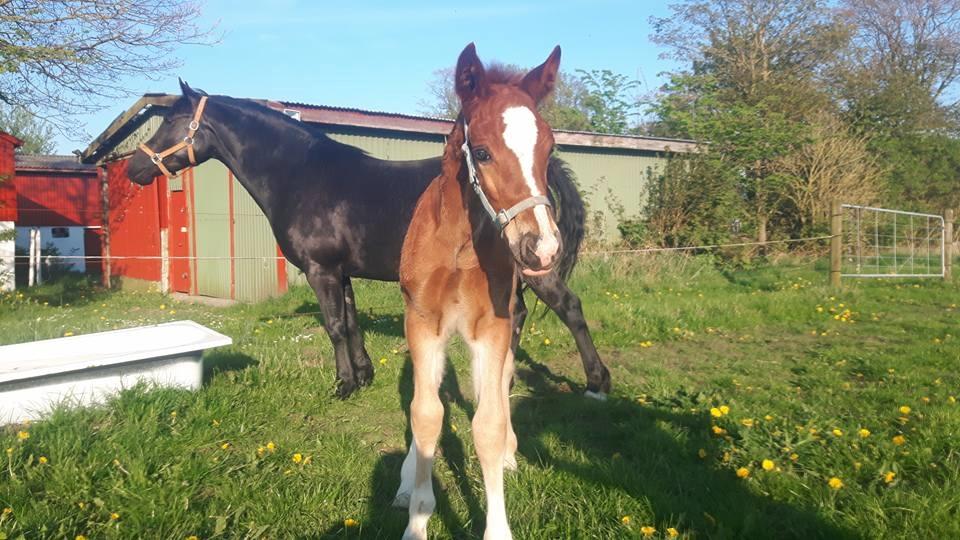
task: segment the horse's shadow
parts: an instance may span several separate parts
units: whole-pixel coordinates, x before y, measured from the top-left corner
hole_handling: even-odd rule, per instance
[[[362,332],[366,334],[371,333],[376,333],[387,336],[398,337],[404,337],[404,331],[403,320],[399,316],[393,315],[375,315],[371,310],[357,310],[358,324]],[[323,316],[318,304],[315,302],[305,301],[293,311],[299,315],[309,315],[313,316],[319,327],[323,326]]]
[[[678,411],[669,404],[643,404],[613,396],[605,404],[584,398],[577,384],[529,358],[521,348],[518,352],[517,377],[530,389],[531,396],[513,400],[513,422],[519,441],[520,468],[531,467],[571,476],[587,486],[596,486],[598,495],[611,490],[626,494],[649,508],[659,520],[672,519],[679,522],[681,529],[696,531],[696,536],[727,538],[858,538],[856,533],[827,522],[811,510],[785,504],[754,493],[729,470],[716,468],[714,459],[698,459],[698,449],[708,443],[693,433],[708,433],[709,423],[704,415]],[[482,538],[485,517],[483,489],[466,477],[467,453],[460,435],[451,431],[449,417],[451,404],[462,408],[468,417],[473,415],[474,405],[463,397],[454,369],[448,369],[440,392],[445,406],[444,424],[438,447],[438,460],[445,461],[454,478],[433,478],[437,502],[435,515],[456,538]],[[404,453],[394,452],[381,456],[371,474],[371,495],[361,529],[330,528],[321,537],[400,538],[407,522],[407,512],[390,506],[398,486]],[[412,368],[407,361],[398,384],[408,421],[412,390]],[[467,507],[467,516],[458,515],[450,505],[451,491],[455,488]],[[551,440],[581,456],[574,460],[565,457],[569,452],[555,452]],[[676,430],[692,434],[678,437]],[[662,427],[664,423],[674,426],[669,431]],[[406,440],[411,437],[408,426]]]

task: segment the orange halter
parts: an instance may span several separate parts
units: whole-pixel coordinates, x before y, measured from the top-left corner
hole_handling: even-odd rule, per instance
[[[155,152],[142,142],[138,148],[148,155],[153,163],[156,165],[165,176],[170,177],[175,176],[163,165],[163,159],[168,156],[173,154],[186,147],[189,159],[191,165],[196,165],[196,162],[193,148],[194,140],[194,136],[199,127],[207,99],[207,96],[202,96],[200,100],[193,118],[189,125],[188,133],[180,142],[161,152]]]

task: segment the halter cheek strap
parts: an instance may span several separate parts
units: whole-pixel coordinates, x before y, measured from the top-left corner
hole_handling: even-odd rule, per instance
[[[464,154],[468,170],[470,184],[477,195],[485,211],[492,220],[501,234],[507,225],[522,212],[531,208],[541,205],[552,207],[549,198],[543,195],[531,196],[522,200],[509,208],[496,211],[480,185],[479,175],[472,156],[472,152],[469,146],[468,125],[464,121],[464,142],[461,148]]]
[[[207,99],[207,96],[202,96],[199,102],[193,118],[189,125],[187,134],[181,141],[161,152],[156,152],[151,149],[144,143],[139,144],[139,149],[148,155],[153,163],[156,165],[165,176],[170,177],[174,176],[163,163],[164,158],[186,148],[190,164],[196,165],[194,150],[194,137],[199,127]]]

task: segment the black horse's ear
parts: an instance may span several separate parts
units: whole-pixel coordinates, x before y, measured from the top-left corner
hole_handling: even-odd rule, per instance
[[[183,96],[189,96],[194,95],[197,93],[182,79],[178,78],[179,83]]]
[[[526,91],[534,100],[538,104],[553,90],[555,85],[560,62],[561,50],[558,44],[544,63],[530,71],[523,79],[519,86]]]
[[[474,44],[470,42],[461,53],[458,59],[454,74],[455,80],[455,90],[463,105],[474,99],[483,95],[486,91],[485,71],[483,66],[476,53]]]

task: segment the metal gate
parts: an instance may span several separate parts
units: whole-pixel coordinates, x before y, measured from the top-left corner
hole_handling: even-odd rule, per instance
[[[843,247],[841,273],[842,277],[944,277],[946,272],[946,259],[945,222],[944,217],[937,215],[845,204],[842,207],[842,243]]]

